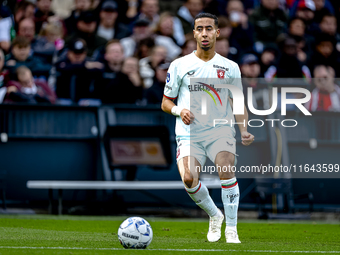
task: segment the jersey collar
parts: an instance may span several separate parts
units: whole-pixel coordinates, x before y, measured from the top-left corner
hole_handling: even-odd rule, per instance
[[[198,57],[197,56],[195,53],[196,51],[195,49],[192,53],[194,56],[194,58],[198,59],[204,63],[208,63],[212,62],[215,58],[217,58],[218,53],[216,51],[215,54],[213,57],[213,58],[206,62],[207,61],[204,61]]]

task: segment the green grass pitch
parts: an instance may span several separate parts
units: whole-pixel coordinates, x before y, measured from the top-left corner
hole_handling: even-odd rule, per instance
[[[242,244],[226,244],[224,234],[218,243],[209,243],[206,238],[208,223],[207,219],[190,220],[186,219],[145,218],[150,222],[154,232],[154,237],[150,246],[145,250],[129,250],[123,249],[118,240],[117,235],[118,227],[126,217],[106,217],[42,216],[38,215],[30,216],[11,216],[1,215],[0,220],[0,254],[13,254],[17,255],[26,254],[119,254],[208,254],[224,254],[228,253],[237,254],[288,254],[292,253],[299,254],[340,254],[340,223],[324,224],[316,222],[293,223],[289,222],[282,223],[262,221],[247,222],[242,220],[238,225],[238,231]]]

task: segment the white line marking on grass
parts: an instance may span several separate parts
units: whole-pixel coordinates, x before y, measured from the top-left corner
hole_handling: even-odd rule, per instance
[[[331,253],[340,254],[340,251],[286,251],[264,250],[247,250],[215,249],[147,249],[145,250],[152,251],[178,251],[199,252],[237,252],[258,253],[323,253],[321,254],[327,253]],[[20,247],[12,246],[0,246],[0,249],[41,249],[62,250],[124,250],[126,251],[128,249],[120,248],[102,248],[80,247],[32,247],[24,246]]]

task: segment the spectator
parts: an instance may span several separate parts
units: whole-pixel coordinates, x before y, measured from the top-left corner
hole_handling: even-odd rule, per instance
[[[97,22],[96,18],[93,12],[91,11],[82,12],[77,20],[77,29],[75,33],[70,36],[65,40],[67,45],[71,42],[75,41],[78,37],[79,38],[83,39],[86,43],[87,47],[87,52],[88,56],[92,56],[93,52],[98,48],[106,44],[107,40],[99,36],[95,33]]]
[[[153,37],[156,45],[165,47],[167,50],[167,58],[171,60],[175,59],[177,57],[181,54],[181,50],[182,51],[180,47],[174,43],[172,39],[166,36],[158,35],[154,35]]]
[[[321,19],[319,26],[321,31],[322,32],[328,34],[332,36],[338,36],[337,31],[337,20],[336,16],[335,16],[331,14],[325,14]]]
[[[124,60],[124,51],[122,46],[119,41],[120,40],[112,40],[107,43],[105,50],[104,60],[108,68],[111,72],[116,72],[116,73],[121,71],[123,62]]]
[[[145,97],[147,101],[148,104],[160,104],[162,101],[165,83],[167,75],[168,67],[169,69],[170,63],[168,62],[163,62],[158,65],[156,69],[156,73],[153,84],[150,88],[145,91]]]
[[[239,0],[230,0],[227,5],[226,11],[227,11],[229,19],[233,28],[232,27],[232,32],[229,38],[230,47],[236,48],[238,56],[245,53],[253,50],[253,43],[254,45],[253,36],[254,30],[253,26],[249,23],[248,18],[244,11],[244,7],[243,3]]]
[[[119,72],[121,69],[121,65],[124,59],[124,50],[121,45],[120,40],[116,39],[111,39],[113,40],[109,40],[105,45],[100,47],[96,49],[92,56],[92,58],[96,61],[102,62],[105,61],[105,55],[108,49],[108,46],[112,44],[113,50],[112,52],[119,53],[123,54],[122,59],[120,56],[117,60],[119,63]],[[111,47],[110,48],[111,50]]]
[[[282,54],[278,61],[276,65],[269,68],[265,74],[265,78],[270,81],[275,77],[280,78],[306,78],[310,82],[311,75],[308,67],[304,65],[298,60],[297,55],[298,51],[297,50],[297,43],[293,38],[282,36],[282,40],[279,44]]]
[[[46,82],[40,79],[38,80],[34,80],[31,70],[25,66],[21,66],[17,68],[16,73],[17,77],[17,81],[9,81],[7,87],[7,95],[4,102],[15,102],[35,104],[38,103],[55,103],[56,99],[55,93],[49,88]]]
[[[275,43],[266,46],[260,56],[261,77],[264,77],[264,74],[267,72],[268,68],[275,64],[277,62],[278,50]]]
[[[52,64],[52,61],[54,56],[57,52],[58,51],[63,48],[64,44],[64,43],[63,39],[61,39],[63,35],[63,29],[61,23],[54,23],[48,24],[46,23],[43,27],[40,34],[36,39],[34,42],[33,46],[34,56],[37,56],[41,58],[45,63],[49,63]]]
[[[75,5],[75,9],[71,12],[71,15],[66,19],[64,21],[67,33],[66,33],[68,36],[74,33],[77,29],[77,22],[79,17],[81,13],[82,12],[90,10],[91,6],[91,0],[74,0]]]
[[[120,41],[124,49],[124,50],[125,57],[127,57],[135,55],[138,45],[140,41],[151,36],[151,30],[149,26],[150,24],[148,20],[144,19],[140,19],[135,22],[133,30],[133,34],[129,37],[124,38]]]
[[[315,4],[313,0],[294,0],[294,2],[290,8],[290,12],[289,15],[291,18],[295,17],[299,17],[303,19],[304,20],[310,20],[314,19],[315,14],[314,13],[316,9],[315,8]]]
[[[236,61],[239,59],[239,51],[234,47],[230,47],[229,40],[226,38],[220,36],[220,37],[217,38],[216,43],[216,52],[225,57],[231,60]]]
[[[243,78],[256,79],[260,77],[260,66],[259,62],[258,57],[254,54],[249,53],[242,56],[240,63],[240,68],[242,75]],[[252,83],[247,84],[250,85],[252,87],[256,87],[256,83],[255,85],[252,85]]]
[[[141,3],[140,13],[138,18],[141,19],[147,19],[150,23],[151,26],[157,26],[155,25],[159,22],[159,18],[160,18],[158,14],[159,10],[159,1],[157,0],[143,0]]]
[[[87,98],[97,98],[98,95],[93,82],[101,77],[103,69],[103,63],[90,61],[90,60],[87,56],[87,46],[84,40],[79,38],[70,43],[70,44],[66,55],[56,63],[57,78],[56,87],[56,91],[58,98],[65,99],[67,100],[60,100],[60,103],[64,104],[77,103],[80,99]]]
[[[297,44],[297,57],[300,62],[304,64],[307,64],[312,53],[306,46],[306,42],[304,38],[296,36],[294,38]]]
[[[18,31],[18,23],[22,20],[27,18],[32,20],[34,19],[35,11],[35,4],[29,1],[24,0],[17,3],[17,4],[14,11],[14,19],[15,31]]]
[[[51,6],[52,0],[37,0],[36,3],[37,9],[35,13],[35,20],[34,18],[35,24],[35,33],[38,35],[42,27],[43,23],[48,21],[48,18],[55,15],[50,9],[51,9]]]
[[[127,75],[129,79],[135,87],[141,88],[137,90],[139,91],[142,91],[143,85],[142,87],[143,84],[139,71],[138,59],[133,57],[129,57],[124,60],[122,67],[122,72]],[[138,95],[139,100],[141,97],[141,93],[139,97]]]
[[[139,61],[139,68],[142,79],[143,79],[145,88],[149,88],[152,86],[154,79],[157,66],[161,63],[165,61],[167,54],[167,50],[165,47],[161,46],[155,46],[152,51],[150,57],[148,57],[144,58]]]
[[[36,49],[37,51],[38,56],[43,56],[43,59],[41,60],[45,60],[45,57],[43,53],[45,49],[41,48],[41,41],[37,41],[36,39],[35,32],[35,24],[32,18],[26,18],[22,20],[21,20],[18,25],[18,36],[20,36],[24,37],[29,41],[31,45],[31,49],[30,56],[34,56],[35,52]],[[49,62],[48,60],[47,64]]]
[[[141,19],[136,22],[134,27],[133,34],[129,37],[121,39],[121,43],[124,48],[125,57],[129,57],[135,55],[139,44],[141,40],[150,37],[154,39],[156,45],[163,46],[167,49],[167,56],[169,59],[173,59],[181,53],[181,49],[168,37],[160,35],[153,35],[149,26],[149,22],[145,19]]]
[[[10,48],[11,40],[12,19],[10,16],[8,17],[0,17],[0,49],[5,50],[3,51],[8,52]]]
[[[101,4],[101,2],[104,2],[101,0],[92,0],[91,7],[90,9],[94,10],[98,8]]]
[[[7,17],[11,15],[14,10],[16,3],[16,1],[11,1],[10,3],[7,1],[2,0],[1,2],[0,11],[0,16],[3,17]]]
[[[97,35],[107,40],[108,41],[112,39],[121,39],[128,36],[130,34],[127,27],[121,23],[117,22],[118,12],[118,7],[116,2],[112,0],[107,0],[102,4],[101,9],[99,15],[100,16],[100,20],[99,25],[97,29]]]
[[[0,104],[2,103],[4,98],[6,94],[7,89],[6,89],[5,85],[7,84],[9,78],[8,74],[9,74],[7,70],[4,70],[5,58],[4,53],[0,48]]]
[[[121,62],[123,59],[124,54],[122,51],[122,47],[118,41],[112,41],[107,44],[104,63],[105,67],[104,73],[101,77],[96,80],[96,88],[103,103],[107,104],[118,103],[135,103],[137,99],[141,98],[142,88],[141,83],[139,86],[135,86],[128,76],[121,71]],[[125,65],[124,71],[129,71],[133,81],[138,85],[138,76],[136,75],[136,71],[132,71],[128,65]],[[121,60],[119,64],[116,64],[117,59]],[[117,66],[119,65],[119,69]]]
[[[181,56],[183,56],[187,55],[191,53],[195,50],[197,49],[197,43],[195,39],[187,39],[183,45],[182,48],[182,52]]]
[[[53,0],[52,3],[51,7],[52,11],[56,14],[56,16],[63,20],[69,17],[74,6],[74,1],[66,0]]]
[[[333,14],[334,16],[334,9],[331,3],[329,1],[326,6],[326,0],[313,0],[315,5],[315,11],[314,22],[318,24],[320,23],[324,15],[329,14]]]
[[[279,9],[279,0],[262,0],[260,7],[256,8],[253,13],[250,17],[250,21],[254,27],[254,39],[256,43],[256,49],[260,54],[263,50],[263,46],[271,42],[275,42],[279,34],[284,32],[285,25],[287,21],[287,17],[283,10]]]
[[[5,62],[5,56],[3,50],[0,49],[0,88],[3,87],[8,80],[7,74],[8,76],[8,71],[6,70],[4,70]]]
[[[336,49],[339,53],[340,49],[340,35],[337,31],[337,17],[331,14],[327,14],[325,15],[324,15],[319,25],[320,29],[322,33],[328,34],[335,37],[336,45]]]
[[[185,38],[182,27],[180,26],[179,25],[176,31],[174,20],[174,18],[172,14],[168,12],[165,12],[161,14],[161,15],[158,22],[155,26],[154,34],[170,37],[177,45],[182,46],[185,40]]]
[[[335,49],[335,38],[332,36],[328,34],[321,34],[316,37],[316,38],[314,54],[313,54],[309,63],[309,68],[313,70],[316,66],[320,65],[331,66],[335,68],[336,75],[338,76],[340,75],[339,62],[339,55]]]
[[[314,21],[315,13],[315,5],[313,1],[311,0],[302,0],[298,2],[296,13],[297,14],[292,17],[296,17],[295,16],[302,19],[305,23],[306,27],[306,33],[310,35],[312,35],[316,33],[319,29],[318,28],[318,23],[317,25]]]
[[[253,105],[255,109],[270,109],[269,102],[269,92],[266,84],[264,84],[263,79],[259,79],[261,76],[261,70],[260,66],[259,61],[256,55],[252,54],[245,54],[241,59],[240,68],[242,75],[243,92],[246,98],[248,98],[248,87],[252,88]]]
[[[314,40],[314,38],[309,35],[305,35],[306,26],[304,22],[301,18],[296,17],[292,19],[291,19],[288,24],[288,36],[293,38],[296,40],[298,48],[298,58],[301,62],[305,63],[308,62],[312,53],[313,48],[312,47]]]
[[[297,8],[295,16],[300,18],[304,20],[305,22],[309,22],[313,20],[315,16],[315,10],[316,10],[314,2],[311,0],[299,0],[297,6]]]
[[[196,15],[203,11],[203,1],[201,0],[186,0],[183,6],[178,10],[177,15],[181,23],[183,28],[184,34],[192,33],[193,28],[194,24],[194,19]]]
[[[25,18],[18,23],[18,31],[17,35],[20,36],[22,36],[29,40],[30,44],[31,43],[34,41],[35,37],[35,24],[33,19],[29,18]]]
[[[129,23],[129,21],[137,16],[138,12],[138,6],[139,8],[138,0],[128,0],[124,2],[121,2],[127,4],[121,9],[123,9],[123,13],[125,13],[125,16],[123,18],[124,21],[125,19],[125,23]],[[121,20],[123,15],[120,15]]]
[[[301,18],[295,17],[290,20],[288,24],[288,34],[292,36],[292,37],[297,36],[304,37],[305,35],[305,31],[306,27],[304,22]]]
[[[232,32],[233,27],[232,27],[230,22],[227,18],[223,16],[219,16],[218,19],[219,26],[220,32],[220,37],[226,38],[229,39]]]
[[[153,37],[148,37],[146,38],[141,40],[138,46],[137,51],[136,57],[139,59],[146,58],[144,57],[149,57],[151,54],[152,50],[155,46],[155,42]]]
[[[218,37],[216,41],[215,50],[216,52],[224,57],[226,57],[230,58],[229,53],[229,43],[228,39],[222,37]]]
[[[310,111],[335,111],[340,112],[340,90],[339,86],[334,83],[334,77],[335,73],[333,67],[327,67],[323,65],[315,66],[314,73],[314,81],[316,88],[312,91],[311,100],[306,104],[306,108]]]
[[[29,40],[26,38],[21,36],[17,36],[12,43],[11,53],[7,55],[5,67],[9,70],[10,74],[10,79],[14,79],[15,75],[15,71],[18,67],[23,65],[29,68],[32,72],[34,76],[43,76],[48,77],[51,67],[52,66],[42,62],[39,58],[30,55],[31,47]]]

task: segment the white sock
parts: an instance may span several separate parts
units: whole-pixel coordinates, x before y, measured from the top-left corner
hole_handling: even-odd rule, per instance
[[[240,194],[238,184],[236,179],[234,176],[234,178],[227,180],[221,180],[222,194],[222,199],[224,207],[226,218],[226,229],[236,230],[237,220],[237,214],[239,202],[239,198]]]
[[[196,187],[192,188],[185,188],[188,194],[197,205],[201,208],[211,217],[215,216],[219,211],[209,194],[207,187],[202,183],[199,181],[198,185]]]

